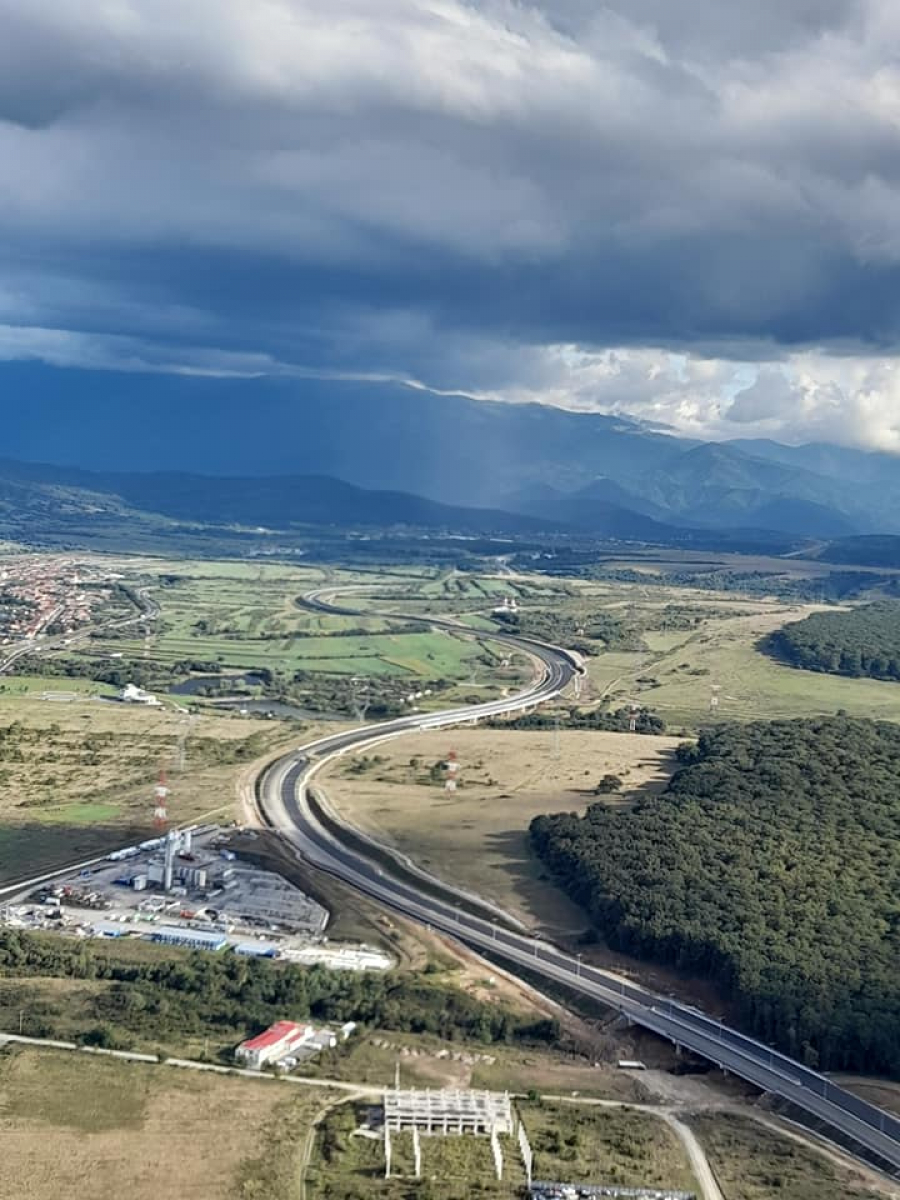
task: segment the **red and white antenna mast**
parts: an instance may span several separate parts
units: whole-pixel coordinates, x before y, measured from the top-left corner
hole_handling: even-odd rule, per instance
[[[445,763],[446,776],[445,783],[445,790],[449,792],[455,792],[457,787],[459,764],[457,758],[456,752],[452,748]]]
[[[159,778],[155,788],[154,824],[157,829],[164,830],[168,825],[167,798],[169,794],[165,770],[161,769],[159,773]]]

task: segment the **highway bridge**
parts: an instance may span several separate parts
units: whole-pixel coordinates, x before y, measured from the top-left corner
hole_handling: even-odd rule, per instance
[[[335,877],[384,906],[536,977],[550,980],[621,1012],[625,1017],[793,1105],[815,1123],[827,1126],[837,1140],[854,1142],[887,1171],[900,1177],[900,1119],[836,1085],[826,1076],[703,1013],[593,966],[526,932],[486,904],[474,911],[471,896],[421,873],[421,884],[409,870],[393,872],[384,854],[368,854],[358,835],[347,840],[310,797],[310,785],[316,774],[335,757],[362,746],[419,730],[434,729],[527,709],[559,695],[581,669],[578,658],[570,652],[510,634],[490,634],[490,639],[512,645],[541,664],[538,676],[528,688],[504,699],[435,713],[421,713],[346,731],[306,744],[269,767],[259,781],[259,801],[262,818],[314,866]],[[406,622],[418,620],[473,637],[485,634],[446,619],[340,608],[329,602],[336,592],[325,589],[306,597],[307,605],[333,613],[390,617]]]

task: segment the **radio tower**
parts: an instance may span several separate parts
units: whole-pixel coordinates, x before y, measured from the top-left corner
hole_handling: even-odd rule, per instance
[[[458,762],[455,750],[451,750],[448,755],[445,767],[447,773],[445,783],[445,790],[448,792],[455,792],[457,788],[459,763]]]
[[[155,789],[154,826],[160,830],[165,830],[168,823],[168,818],[166,801],[169,791],[167,784],[165,769],[160,769],[158,782]]]

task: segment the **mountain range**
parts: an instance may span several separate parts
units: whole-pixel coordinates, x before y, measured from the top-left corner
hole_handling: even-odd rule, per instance
[[[0,459],[0,536],[23,542],[70,535],[78,537],[112,523],[120,527],[187,530],[191,527],[230,528],[251,532],[288,531],[307,526],[342,529],[406,527],[419,530],[438,530],[464,534],[531,535],[561,533],[564,527],[558,522],[509,512],[448,505],[406,493],[362,489],[328,476],[216,477],[178,473],[104,473]]]
[[[120,547],[149,539],[158,544],[174,538],[226,537],[230,543],[274,534],[307,537],[318,533],[345,534],[393,531],[413,535],[447,534],[477,537],[538,539],[544,543],[572,537],[683,546],[696,549],[739,549],[775,553],[794,547],[797,541],[771,531],[720,531],[679,528],[600,499],[591,501],[590,516],[579,523],[577,505],[557,504],[558,515],[538,516],[498,509],[449,505],[408,493],[363,488],[323,475],[244,477],[209,476],[177,472],[91,472],[75,468],[0,459],[0,538],[11,542]],[[546,511],[553,507],[541,493],[535,498]]]
[[[254,478],[282,479],[280,485],[258,483],[254,510],[266,524],[269,504],[288,477],[327,477],[360,488],[410,496],[457,508],[481,508],[586,532],[652,538],[657,526],[704,530],[771,530],[811,539],[900,532],[900,457],[821,444],[789,446],[762,439],[703,444],[620,417],[427,393],[400,385],[326,381],[205,379],[46,370],[18,363],[3,369],[4,428],[0,451],[12,458],[88,467],[123,479],[137,471],[240,477],[245,500]],[[156,478],[154,495],[139,494],[141,506],[176,505],[178,483]],[[209,488],[208,512],[230,513],[228,490]],[[73,394],[71,376],[81,381]]]

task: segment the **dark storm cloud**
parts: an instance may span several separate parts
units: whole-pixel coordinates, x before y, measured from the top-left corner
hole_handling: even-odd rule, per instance
[[[898,335],[900,73],[896,66],[900,17],[889,0],[768,0],[749,6],[712,0],[621,0],[601,8],[584,0],[547,0],[533,4],[480,0],[147,0],[0,0],[0,242],[6,249],[0,288],[0,322],[30,331],[0,339],[1,354],[75,358],[131,369],[318,370],[413,376],[438,386],[564,397],[562,346],[600,355],[615,346],[684,354],[784,358],[813,347],[870,355],[893,354]],[[652,412],[712,428],[727,408],[728,387],[712,407],[683,396],[701,416]]]

